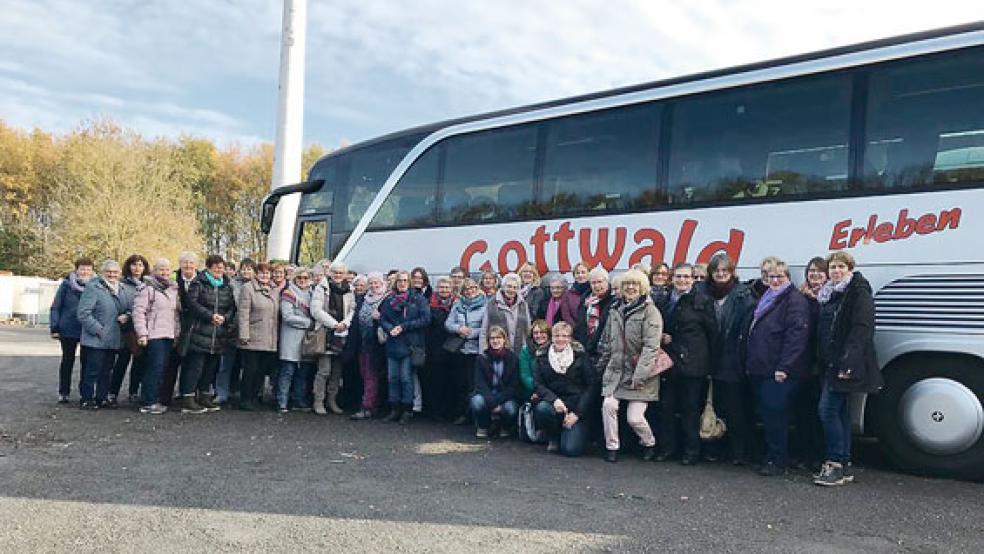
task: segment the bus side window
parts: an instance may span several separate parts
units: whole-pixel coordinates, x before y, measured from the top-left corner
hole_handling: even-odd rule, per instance
[[[842,190],[846,187],[848,168],[847,150],[850,118],[851,75],[842,74],[830,76],[814,76],[759,85],[742,89],[708,93],[682,99],[674,105],[669,158],[668,193],[673,204],[749,201],[780,196],[800,197]]]
[[[864,184],[869,190],[919,188],[936,185],[980,184],[984,179],[984,107],[984,47],[976,47],[966,51],[888,64],[871,72],[867,111],[866,147],[864,157]]]
[[[537,138],[537,124],[527,124],[518,126],[502,128],[454,137],[447,140],[443,184],[443,199],[440,211],[440,223],[458,224],[471,223],[488,223],[511,220],[533,197],[533,178]]]

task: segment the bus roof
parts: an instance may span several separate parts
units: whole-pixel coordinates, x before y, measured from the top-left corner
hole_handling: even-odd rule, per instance
[[[449,126],[516,114],[652,89],[765,69],[848,54],[935,38],[984,30],[984,20],[976,22],[901,35],[817,51],[697,73],[574,96],[441,121],[389,133],[333,151],[323,157],[319,161],[398,138],[419,134],[423,136]]]

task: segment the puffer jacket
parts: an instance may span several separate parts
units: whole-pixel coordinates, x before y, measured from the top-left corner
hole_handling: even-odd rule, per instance
[[[116,350],[122,348],[121,326],[118,321],[118,316],[128,312],[124,300],[120,298],[120,289],[114,293],[102,277],[95,277],[88,282],[83,292],[78,306],[77,315],[82,327],[81,340],[82,346],[93,348]]]
[[[833,390],[841,392],[856,392],[875,393],[885,384],[877,360],[873,343],[874,331],[874,304],[871,285],[859,271],[854,271],[850,283],[842,293],[834,292],[829,302],[821,305],[818,325],[830,325],[818,330],[818,352],[821,363],[822,376]],[[850,371],[851,379],[840,379],[837,374],[842,371]]]
[[[753,318],[747,335],[744,362],[746,372],[749,376],[771,378],[775,372],[782,371],[792,378],[797,379],[806,376],[810,330],[809,308],[806,298],[790,283],[772,302],[757,319]]]
[[[134,328],[138,337],[143,337],[149,340],[162,339],[174,339],[180,335],[180,310],[178,296],[178,285],[172,281],[166,287],[162,286],[153,278],[148,278],[142,288],[138,291],[133,303],[132,314]]]
[[[430,308],[428,300],[420,293],[411,289],[408,293],[408,298],[404,305],[395,306],[393,301],[395,293],[391,293],[380,303],[380,316],[379,325],[388,336],[385,346],[387,357],[394,359],[401,359],[411,355],[411,347],[420,348],[425,348],[425,333],[430,321]],[[397,326],[401,326],[403,332],[396,337],[389,335],[390,331]]]
[[[488,300],[484,314],[479,339],[479,350],[483,352],[488,348],[487,335],[490,327],[496,325],[506,329],[508,345],[513,351],[518,351],[528,343],[531,320],[527,305],[521,296],[517,296],[515,303],[511,307],[507,304],[502,290],[500,289],[493,298]]]
[[[579,343],[574,340],[571,344],[574,355],[574,361],[565,373],[561,374],[554,370],[549,361],[548,349],[553,347],[549,344],[537,351],[534,381],[536,385],[535,391],[542,400],[552,404],[559,397],[571,412],[577,414],[579,418],[584,417],[591,408],[596,392],[595,385],[597,372],[590,364],[586,349]]]
[[[307,361],[302,354],[302,344],[306,331],[315,329],[316,324],[310,313],[310,304],[312,296],[311,288],[303,290],[292,283],[282,291],[279,304],[281,318],[279,330],[279,359],[283,361],[298,362]]]
[[[712,354],[717,345],[717,324],[712,299],[696,288],[681,296],[674,309],[663,314],[665,323],[664,333],[671,335],[671,343],[665,347],[675,363],[671,371],[675,375],[692,378],[706,377],[711,371]]]
[[[613,303],[602,337],[598,344],[599,350],[598,369],[601,373],[601,396],[613,396],[617,399],[631,401],[654,401],[659,399],[660,376],[650,376],[650,369],[655,365],[663,329],[663,319],[649,296],[644,296],[642,302],[627,307],[622,299]]]
[[[462,345],[459,352],[463,354],[479,354],[479,339],[482,327],[487,301],[484,296],[479,296],[470,302],[462,298],[456,300],[445,322],[445,329],[450,333],[457,336],[459,328],[464,325],[469,327],[471,332]]]
[[[228,277],[223,276],[222,286],[214,287],[208,279],[205,272],[201,272],[192,283],[186,296],[188,305],[183,308],[188,314],[191,324],[188,351],[212,354],[221,354],[231,348],[236,337],[236,307],[233,290]],[[212,316],[218,313],[224,317],[223,325],[216,327],[212,322]]]
[[[58,288],[50,309],[50,333],[69,339],[80,339],[82,331],[82,327],[78,317],[78,306],[86,284],[77,282],[74,271],[62,281]],[[82,286],[82,290],[76,290],[77,286]]]
[[[279,294],[268,285],[263,285],[254,280],[243,284],[239,294],[237,310],[237,321],[239,344],[239,348],[252,351],[273,352],[277,351],[279,331]]]

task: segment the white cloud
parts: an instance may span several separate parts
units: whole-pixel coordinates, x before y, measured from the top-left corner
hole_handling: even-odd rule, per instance
[[[309,0],[305,134],[309,140],[336,145],[344,136],[360,140],[390,131],[437,120],[820,49],[984,18],[984,9],[975,3],[946,0],[917,4],[872,0],[863,3],[837,0],[820,5],[766,0],[708,0],[688,3],[666,0],[533,2],[514,0],[492,2]],[[112,3],[63,0],[6,0],[0,27],[0,117],[19,126],[65,129],[96,113],[109,115],[151,134],[195,133],[227,140],[272,140],[282,5],[270,0],[155,2],[116,0]]]

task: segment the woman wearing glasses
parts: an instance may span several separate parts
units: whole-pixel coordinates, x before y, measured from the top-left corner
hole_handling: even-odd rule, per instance
[[[673,267],[672,278],[673,287],[663,308],[665,327],[661,342],[674,361],[674,367],[664,374],[660,431],[662,450],[656,459],[663,462],[678,453],[675,412],[679,409],[683,440],[682,465],[693,465],[699,460],[700,440],[699,434],[700,414],[705,401],[705,387],[711,368],[713,347],[717,338],[717,325],[713,300],[694,286],[694,273],[692,264],[682,263]]]
[[[461,341],[451,341],[451,348],[460,342],[455,350],[451,364],[450,385],[452,398],[448,400],[449,408],[449,418],[457,425],[462,425],[468,422],[466,416],[469,398],[473,385],[472,380],[476,357],[479,353],[479,339],[487,303],[487,297],[482,293],[478,284],[470,278],[464,278],[461,286],[462,294],[454,303],[445,322],[445,329],[452,337],[458,337]]]
[[[775,260],[766,276],[769,286],[755,308],[747,335],[744,361],[746,372],[755,392],[759,412],[763,421],[767,451],[765,461],[758,472],[764,476],[784,475],[787,459],[789,405],[806,370],[810,328],[809,306],[805,297],[792,285],[787,264],[781,260]]]
[[[294,276],[289,284],[282,292],[279,305],[281,320],[279,331],[279,353],[281,365],[278,377],[277,400],[280,412],[285,414],[289,409],[288,398],[293,408],[299,411],[311,411],[307,398],[307,390],[308,377],[315,369],[315,361],[302,357],[302,344],[306,330],[314,330],[315,322],[311,314],[312,289],[312,271],[303,267],[295,270]]]
[[[396,275],[394,289],[381,303],[380,314],[380,325],[387,337],[385,345],[388,374],[388,393],[391,410],[385,421],[398,421],[402,425],[410,424],[413,416],[414,394],[414,371],[411,362],[411,356],[413,349],[425,349],[425,339],[424,332],[430,321],[430,312],[428,300],[419,292],[411,289],[411,277],[408,271],[398,271]]]
[[[718,324],[718,346],[713,363],[713,381],[715,401],[720,401],[727,427],[726,439],[730,450],[730,458],[735,465],[741,465],[749,459],[749,412],[747,398],[748,385],[741,358],[741,342],[747,318],[756,305],[749,286],[737,280],[735,263],[725,253],[717,253],[708,264],[709,279],[702,288],[713,300],[716,319]]]

